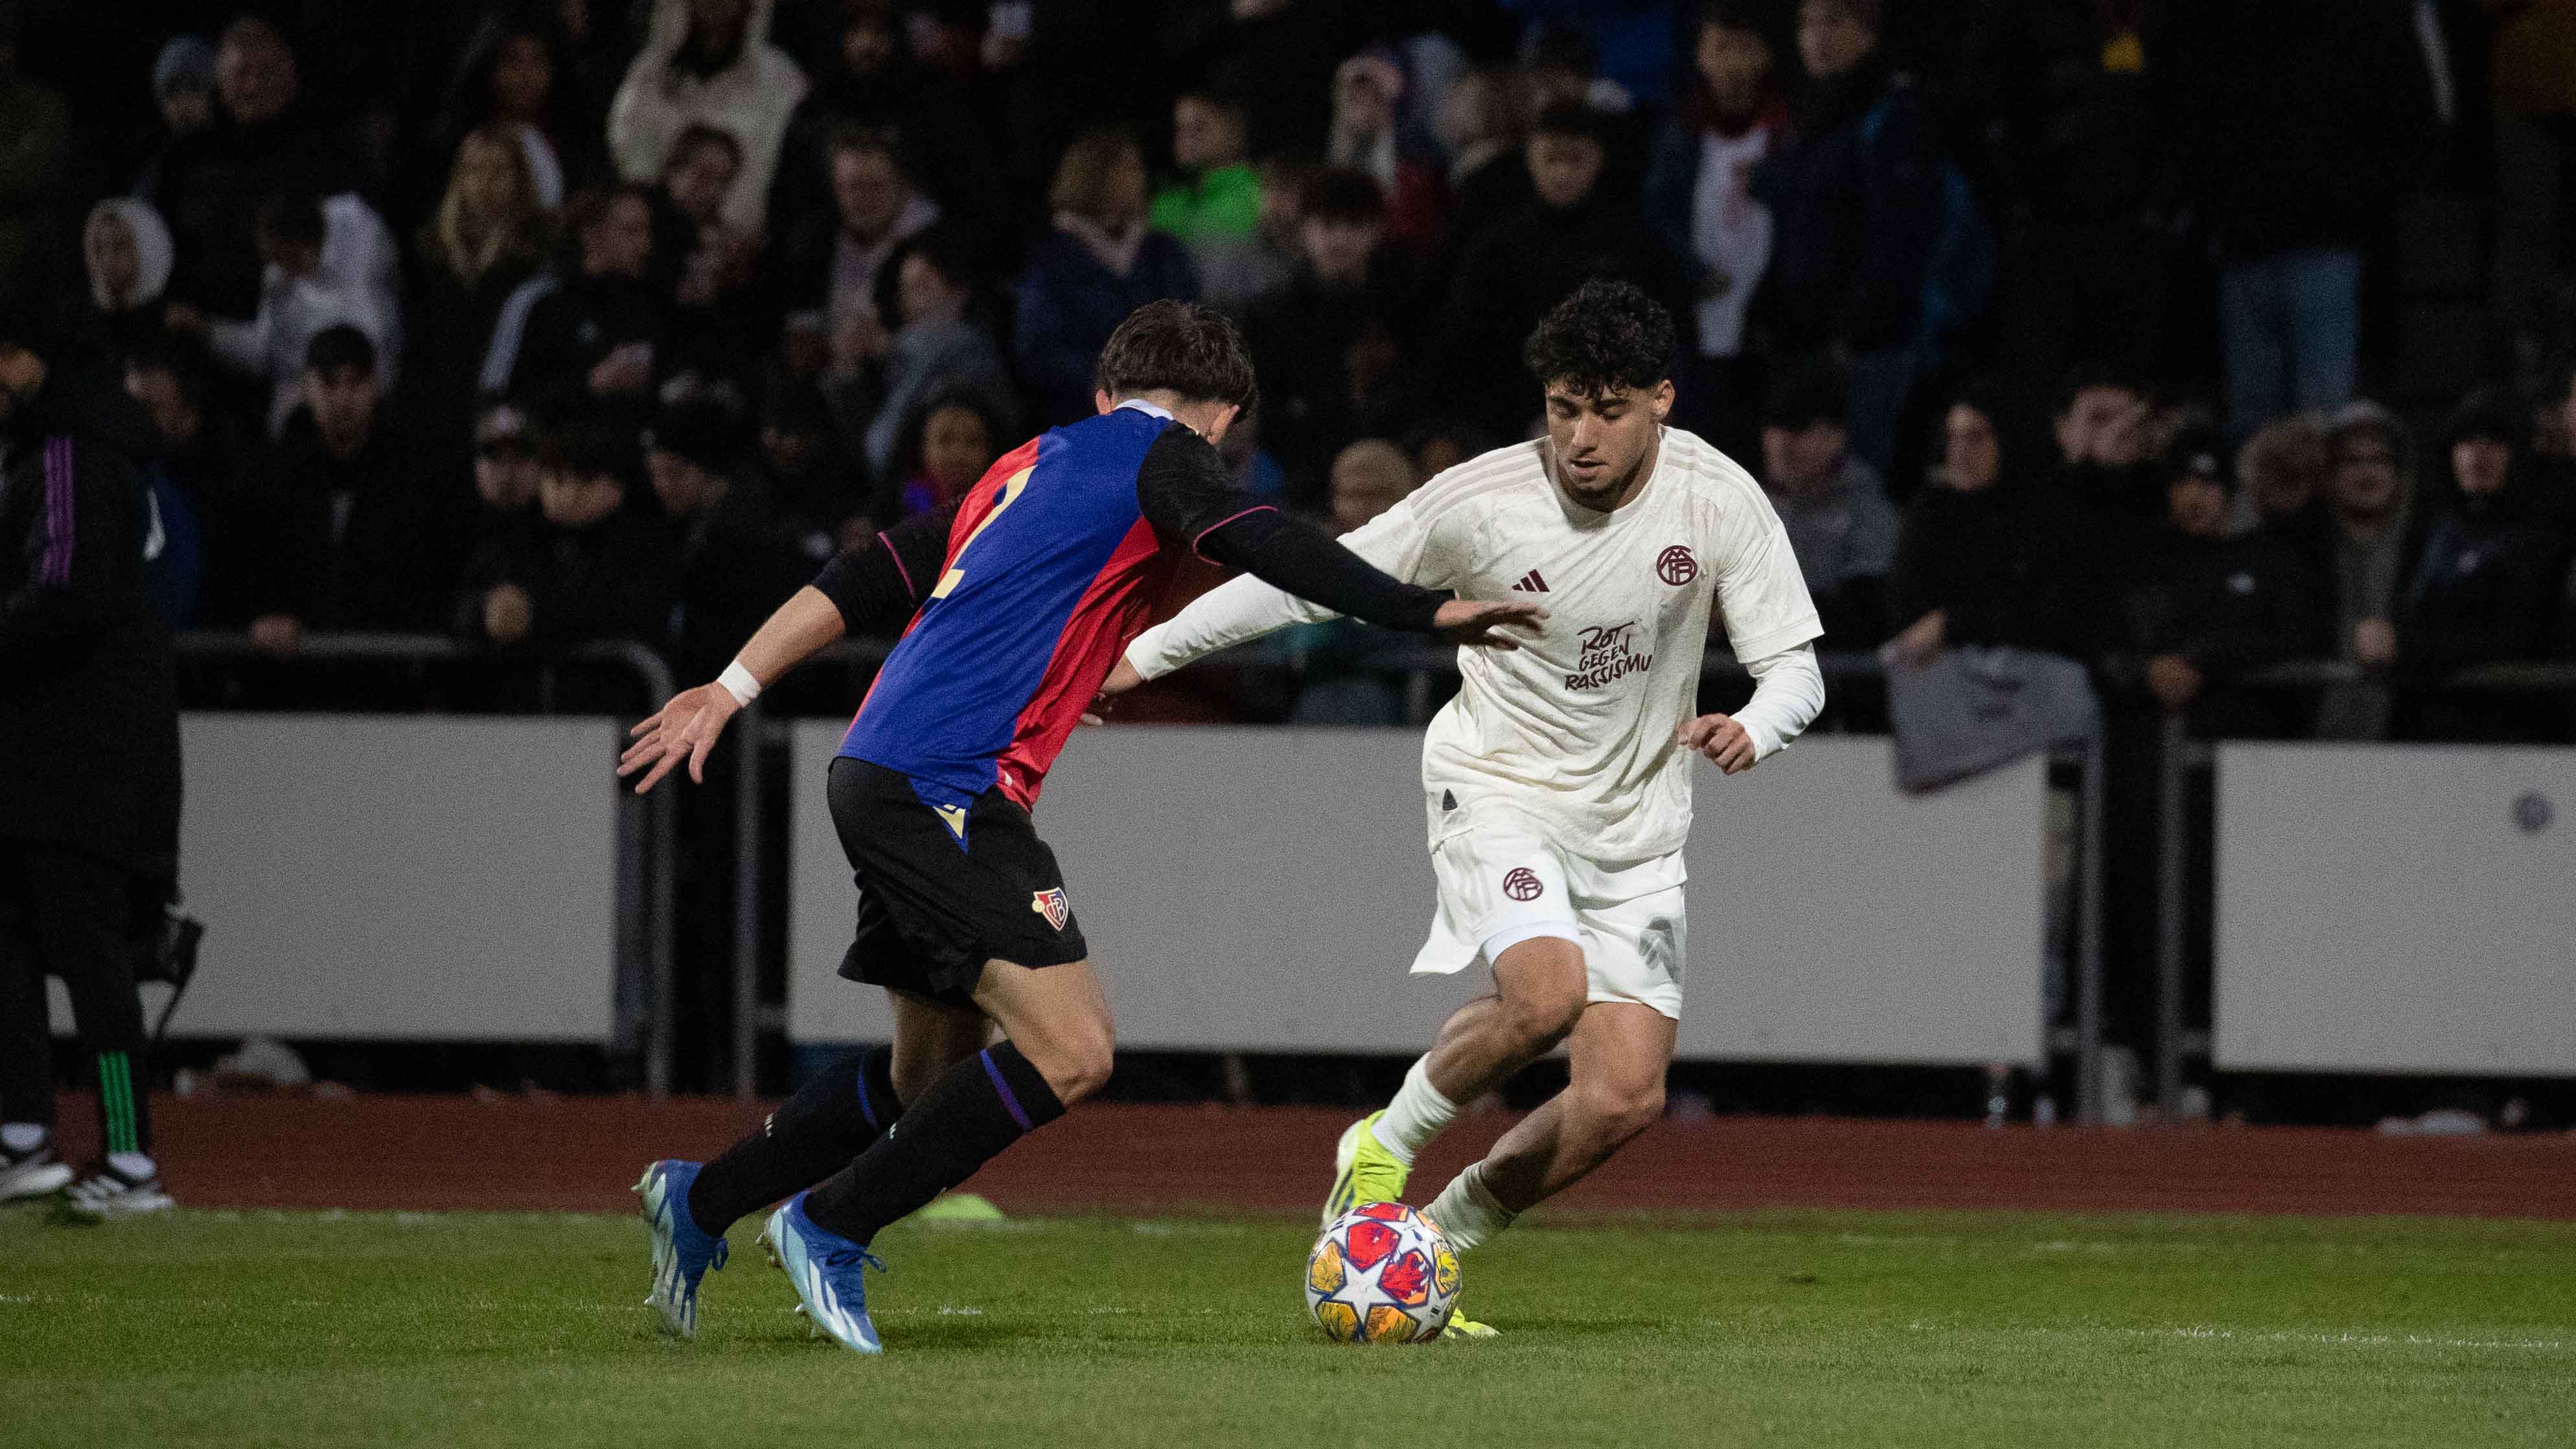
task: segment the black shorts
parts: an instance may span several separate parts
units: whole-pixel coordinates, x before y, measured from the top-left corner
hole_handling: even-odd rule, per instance
[[[965,815],[964,841],[918,796],[907,776],[871,762],[840,756],[831,764],[827,799],[860,894],[855,937],[839,969],[844,978],[921,995],[952,1005],[969,1006],[985,962],[996,958],[1031,968],[1086,960],[1088,949],[1064,895],[1061,870],[1024,810],[994,788],[976,799]]]

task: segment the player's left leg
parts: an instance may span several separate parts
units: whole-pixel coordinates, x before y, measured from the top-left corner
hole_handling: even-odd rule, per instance
[[[1570,1079],[1564,1090],[1503,1135],[1483,1159],[1462,1171],[1424,1211],[1462,1252],[1492,1238],[1523,1212],[1577,1182],[1662,1116],[1665,1080],[1676,1040],[1676,1020],[1636,1001],[1608,1001],[1589,1004],[1569,1041]]]
[[[21,850],[27,932],[46,971],[62,980],[72,1004],[77,1032],[96,1062],[102,1160],[88,1175],[65,1190],[69,1207],[81,1216],[107,1220],[169,1210],[175,1203],[162,1186],[153,1156],[143,1017],[126,927],[130,908],[128,869],[116,862],[65,848],[29,847]]]
[[[17,880],[21,873],[13,848],[0,844],[0,1202],[54,1195],[72,1180],[73,1170],[56,1156],[54,1136],[56,1108],[51,1051],[49,1009],[42,964],[30,932]]]

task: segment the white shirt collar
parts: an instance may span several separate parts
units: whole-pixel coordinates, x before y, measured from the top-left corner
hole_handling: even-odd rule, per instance
[[[1155,417],[1170,421],[1176,420],[1173,413],[1162,407],[1140,398],[1130,398],[1118,403],[1115,410],[1134,409]]]

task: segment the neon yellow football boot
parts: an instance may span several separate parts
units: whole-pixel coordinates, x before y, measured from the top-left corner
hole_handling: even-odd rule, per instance
[[[1441,1331],[1441,1341],[1467,1341],[1496,1339],[1500,1336],[1499,1331],[1489,1325],[1469,1319],[1460,1311],[1453,1309],[1451,1316]]]
[[[1371,1130],[1384,1114],[1382,1109],[1356,1121],[1341,1135],[1336,1152],[1336,1176],[1322,1216],[1322,1224],[1328,1227],[1335,1218],[1366,1202],[1400,1202],[1410,1168],[1381,1143]]]

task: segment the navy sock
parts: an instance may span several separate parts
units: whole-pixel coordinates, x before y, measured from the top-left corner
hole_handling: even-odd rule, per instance
[[[963,1181],[1022,1136],[1063,1115],[1065,1108],[1043,1077],[1011,1043],[1004,1042],[956,1065],[938,1079],[904,1115],[900,1128],[883,1135],[855,1161],[808,1194],[805,1213],[825,1229],[866,1245],[886,1226],[925,1205],[943,1191]]]
[[[734,1144],[700,1171],[688,1195],[689,1214],[705,1232],[720,1235],[737,1219],[824,1180],[865,1150],[902,1111],[890,1076],[891,1048],[879,1047],[839,1061],[805,1085],[766,1119],[761,1131]]]

